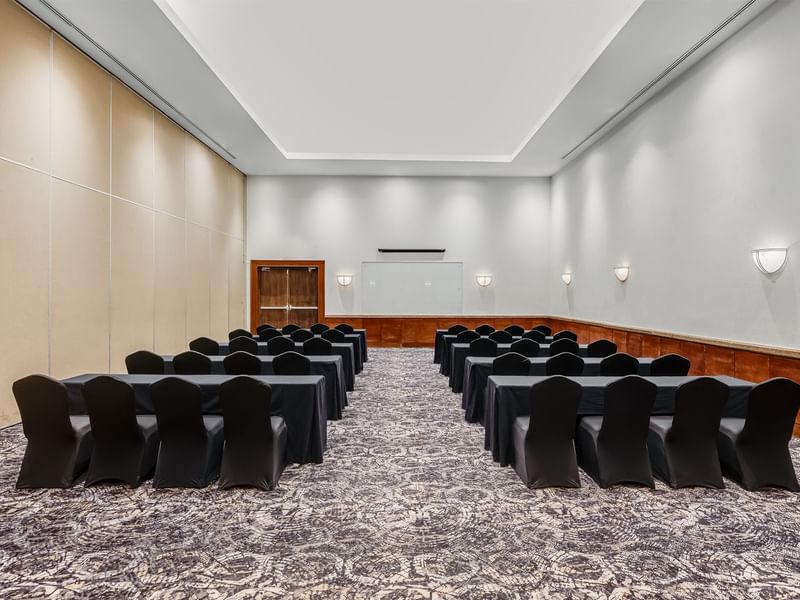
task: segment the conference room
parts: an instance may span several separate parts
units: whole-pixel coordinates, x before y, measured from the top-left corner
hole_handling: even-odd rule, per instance
[[[264,1],[239,0],[0,0],[0,523],[0,598],[594,598],[800,598],[800,202],[800,118],[800,0],[418,0]]]

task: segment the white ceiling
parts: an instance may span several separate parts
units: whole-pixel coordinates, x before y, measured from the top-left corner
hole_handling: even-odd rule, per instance
[[[297,0],[278,2],[274,0],[17,0],[151,102],[248,175],[355,175],[544,176],[553,174],[684,71],[768,7],[774,0],[643,0],[549,0]],[[631,103],[639,91],[733,14],[739,15],[655,87]]]

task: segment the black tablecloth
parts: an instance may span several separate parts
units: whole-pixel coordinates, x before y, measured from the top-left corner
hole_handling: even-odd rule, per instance
[[[359,336],[361,344],[360,346],[362,355],[362,361],[367,363],[368,359],[367,332],[366,329],[354,329],[354,334]],[[353,335],[351,334],[345,334],[348,335]]]
[[[449,366],[451,346],[454,343],[457,336],[454,334],[448,334],[446,330],[437,330],[435,338],[434,363],[441,364],[440,371],[442,374],[449,375]],[[548,343],[552,341],[552,336],[545,336],[545,342]],[[521,339],[522,336],[512,336],[514,340]]]
[[[256,377],[272,387],[272,414],[284,417],[287,428],[287,461],[297,463],[323,463],[323,454],[327,446],[327,426],[325,396],[325,378],[319,375],[301,376],[273,376]],[[219,386],[234,376],[222,375],[183,375],[179,377],[200,386],[203,393],[203,412],[209,414],[221,414],[221,406],[218,393]],[[139,414],[154,414],[153,402],[150,396],[150,385],[169,375],[142,375],[114,374],[113,377],[130,384],[134,387],[137,410]],[[83,374],[62,381],[68,389],[70,414],[86,414],[81,385],[97,374]]]
[[[530,389],[533,385],[547,378],[539,376],[490,376],[487,385],[484,427],[485,431],[485,448],[491,451],[493,459],[505,466],[513,463],[514,459],[512,432],[514,422],[517,417],[529,415],[530,401]],[[621,378],[617,377],[594,376],[596,377],[569,377],[574,381],[580,384],[583,389],[578,408],[578,415],[602,415],[604,406],[604,391],[606,385]],[[647,379],[658,386],[658,392],[653,408],[652,414],[673,414],[675,393],[678,386],[697,378],[695,375],[682,377],[648,377]],[[748,393],[755,384],[728,376],[717,376],[716,379],[729,386],[730,390],[729,398],[724,408],[723,416],[743,418],[746,416]]]
[[[311,374],[316,375],[321,375],[325,377],[326,402],[328,420],[338,420],[342,418],[342,411],[348,404],[343,366],[342,356],[308,356],[311,362]],[[272,362],[275,356],[259,355],[262,365],[261,375],[273,375]],[[225,356],[210,356],[212,363],[212,374],[225,374],[223,363]],[[174,374],[172,356],[163,356],[165,363],[165,373]]]

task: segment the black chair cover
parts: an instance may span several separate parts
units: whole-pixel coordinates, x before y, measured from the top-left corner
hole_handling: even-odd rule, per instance
[[[492,365],[492,374],[502,376],[525,376],[529,374],[530,370],[530,361],[526,356],[512,351],[504,354],[494,359]]]
[[[455,338],[456,343],[470,343],[475,340],[481,337],[478,333],[472,330],[467,330],[457,334],[456,339]]]
[[[333,348],[331,342],[323,338],[314,337],[304,342],[303,347],[303,354],[308,356],[317,355],[327,356],[333,354]]]
[[[294,331],[300,329],[300,326],[296,324],[292,323],[291,323],[282,327],[281,331],[285,334],[290,334]]]
[[[153,482],[153,488],[185,487],[204,488],[219,475],[223,441],[223,418],[217,415],[202,415],[202,394],[199,386],[176,377],[167,377],[151,385],[151,396],[154,405],[161,442]]]
[[[269,324],[261,324],[256,328],[256,332],[260,334],[261,331],[265,329],[276,329],[273,325]]]
[[[68,412],[68,397],[67,390],[63,383],[44,375],[30,375],[13,383],[12,390],[18,406],[27,443],[16,485],[17,488],[69,488],[87,468],[93,447],[93,439],[88,416],[70,416]]]
[[[216,341],[206,337],[199,337],[189,343],[189,349],[206,355],[220,355],[220,349],[219,345]]]
[[[230,340],[228,348],[229,353],[240,352],[246,352],[254,355],[258,355],[259,349],[258,341],[251,336],[239,337]]]
[[[287,352],[294,351],[296,347],[293,340],[284,336],[276,337],[268,341],[267,346],[267,354],[275,356]]]
[[[248,377],[237,377],[222,384],[219,389],[224,423],[224,446],[220,476],[219,487],[225,489],[237,486],[252,486],[265,490],[274,489],[286,463],[287,430],[283,417],[271,415],[271,389],[269,385]]]
[[[533,330],[539,331],[546,336],[550,336],[552,332],[551,328],[545,325],[538,325],[534,327],[533,326]]]
[[[579,353],[579,344],[571,339],[562,338],[562,339],[554,341],[549,345],[549,352],[551,356],[566,352],[578,355]]]
[[[550,487],[580,487],[574,441],[578,404],[581,394],[581,386],[567,378],[556,376],[545,380],[531,387],[529,417],[518,417],[515,421],[513,430],[514,468],[526,486],[535,488]]]
[[[250,331],[243,329],[239,328],[233,330],[229,332],[228,337],[229,341],[239,337],[243,337],[252,338],[252,334]]]
[[[724,473],[738,482],[747,490],[755,490],[765,487],[779,487],[795,492],[800,490],[788,448],[800,404],[800,385],[786,378],[773,378],[754,387],[749,396],[746,419],[722,418],[718,438],[719,454]]]
[[[109,376],[100,376],[83,383],[82,392],[88,414],[95,443],[85,482],[86,487],[106,480],[121,481],[135,487],[152,474],[155,467],[160,440],[155,415],[137,415],[134,391],[131,385]]]
[[[466,331],[468,328],[463,325],[459,324],[455,324],[455,325],[450,326],[447,331],[448,334],[456,335],[462,332],[462,331]]]
[[[314,337],[314,334],[310,330],[304,329],[298,329],[291,332],[290,336],[292,340],[299,342],[304,342]]]
[[[482,324],[475,328],[475,331],[481,336],[487,336],[495,331],[495,329],[493,326],[486,324]]]
[[[497,356],[497,342],[489,338],[479,338],[470,342],[469,354],[470,356],[489,357],[493,357]]]
[[[577,342],[578,338],[577,334],[571,331],[567,330],[563,330],[558,332],[553,335],[553,341],[564,339],[568,339]]]
[[[617,352],[617,344],[607,339],[600,339],[588,344],[587,349],[587,354],[589,357],[600,358],[610,356]]]
[[[691,368],[691,364],[689,360],[677,354],[666,354],[653,360],[651,364],[651,376],[686,376]]]
[[[334,329],[330,329],[325,331],[321,335],[322,339],[324,339],[332,343],[342,343],[346,342],[345,332],[344,334],[341,330]]]
[[[567,352],[563,352],[548,359],[545,364],[545,371],[548,376],[556,375],[567,376],[578,376],[582,375],[584,367],[584,363],[583,359],[575,354]]]
[[[140,350],[128,355],[125,359],[126,369],[129,374],[164,374],[165,364],[162,357],[152,352],[145,350]]]
[[[310,327],[310,331],[315,334],[320,334],[329,329],[331,328],[327,325],[323,323],[315,323]]]
[[[267,342],[276,337],[283,336],[282,332],[274,328],[264,328],[260,330],[258,335],[261,342]]]
[[[681,385],[676,389],[674,416],[654,416],[650,418],[648,448],[654,475],[674,488],[693,486],[724,488],[717,446],[717,439],[722,412],[729,394],[728,386],[714,378],[702,377]]]
[[[524,338],[512,342],[510,347],[511,351],[521,354],[527,357],[535,357],[539,355],[540,349],[539,343],[532,339]]]
[[[334,328],[346,334],[350,334],[354,333],[354,329],[351,325],[344,323],[340,323],[342,324],[339,324]]]
[[[525,331],[524,328],[518,325],[513,324],[504,328],[504,330],[513,336],[522,336]]]
[[[226,356],[223,360],[223,366],[226,374],[233,375],[260,375],[262,372],[262,361],[255,355],[249,352],[241,351],[236,351]]]
[[[639,362],[637,358],[625,353],[617,353],[606,357],[600,363],[600,375],[605,376],[617,376],[636,375],[639,371]]]
[[[195,374],[210,374],[212,369],[212,363],[210,358],[204,354],[191,350],[178,354],[173,357],[173,369],[176,374],[190,375]]]
[[[539,343],[546,343],[546,335],[540,331],[536,330],[532,330],[522,334],[522,337],[526,339],[530,339]]]
[[[609,384],[604,391],[604,415],[583,417],[578,427],[576,440],[580,466],[603,488],[622,483],[636,483],[653,488],[654,484],[648,453],[647,445],[650,417],[658,389],[656,385],[637,375],[631,375]]]
[[[498,343],[512,343],[513,339],[512,335],[506,331],[502,330],[498,330],[491,333],[488,337]]]
[[[273,360],[273,371],[275,375],[309,375],[311,372],[311,363],[307,357],[299,353],[293,351],[289,351],[276,356]]]

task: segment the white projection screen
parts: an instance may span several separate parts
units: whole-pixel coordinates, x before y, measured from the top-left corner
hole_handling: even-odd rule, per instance
[[[444,315],[461,314],[462,308],[463,262],[447,262],[375,261],[362,263],[362,309],[365,314],[398,315]]]

